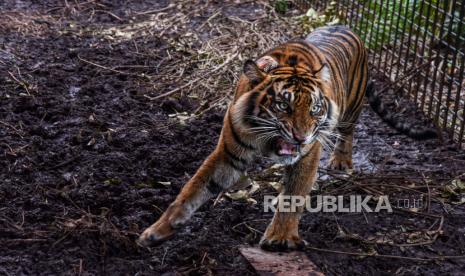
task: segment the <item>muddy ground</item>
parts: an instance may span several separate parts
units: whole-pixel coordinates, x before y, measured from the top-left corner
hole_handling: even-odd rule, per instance
[[[188,225],[174,238],[150,250],[137,247],[134,241],[142,230],[156,220],[215,145],[221,128],[224,109],[244,58],[256,56],[263,48],[296,35],[286,19],[280,19],[267,2],[237,1],[187,1],[173,6],[167,1],[40,1],[22,1],[6,0],[0,6],[0,275],[141,275],[176,274],[254,275],[253,269],[238,252],[240,246],[257,244],[271,216],[263,212],[262,197],[266,194],[278,194],[269,184],[279,180],[279,170],[267,169],[270,164],[260,163],[249,171],[262,188],[251,197],[258,202],[224,199],[215,206],[210,202],[201,208]],[[305,214],[300,225],[301,235],[310,243],[305,253],[328,275],[368,274],[433,275],[443,274],[458,275],[464,271],[465,260],[446,257],[465,255],[464,184],[465,152],[457,148],[445,134],[440,140],[414,141],[389,128],[366,106],[355,134],[355,172],[348,177],[321,170],[318,189],[311,194],[388,194],[392,199],[423,198],[422,205],[409,208],[395,208],[394,213],[325,213]],[[191,49],[205,49],[205,41],[230,35],[228,43],[216,44],[219,55],[232,49],[235,43],[242,45],[228,64],[217,71],[221,76],[188,84],[196,72],[221,65],[228,57],[204,67],[195,63],[183,66],[199,55]],[[418,124],[429,124],[407,99],[391,90],[385,96],[392,108]],[[188,32],[198,36],[188,46],[176,44]],[[234,30],[250,26],[252,41],[239,39],[247,35]],[[179,90],[166,97],[154,98],[181,86]],[[348,252],[356,255],[323,252],[318,249]],[[375,76],[378,88],[385,83],[381,77]],[[126,26],[134,27],[134,33],[128,36]],[[169,15],[180,14],[180,21]],[[290,17],[298,11],[291,11],[285,16]],[[201,58],[211,60],[208,53]]]

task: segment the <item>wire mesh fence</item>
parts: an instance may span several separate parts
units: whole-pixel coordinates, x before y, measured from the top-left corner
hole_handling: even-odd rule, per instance
[[[348,25],[364,39],[366,46],[370,51],[370,58],[372,73],[385,75],[395,86],[410,95],[419,108],[434,121],[437,126],[447,131],[461,146],[465,147],[465,81],[464,77],[465,65],[465,2],[458,0],[371,0],[358,1],[352,0],[326,1],[302,0],[293,2],[303,10],[310,9],[332,11],[340,18],[342,22]]]

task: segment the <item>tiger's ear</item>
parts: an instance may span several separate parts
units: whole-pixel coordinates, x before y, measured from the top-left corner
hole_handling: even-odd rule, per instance
[[[277,67],[278,67],[278,63],[273,57],[269,56],[264,56],[260,58],[255,62],[251,60],[248,60],[245,62],[243,70],[245,75],[248,77],[251,82],[257,84],[261,82],[264,78],[268,72],[269,72]]]
[[[265,77],[265,72],[262,71],[253,60],[246,60],[243,67],[243,72],[245,75],[250,81],[253,85],[260,83]]]
[[[274,69],[278,67],[278,61],[276,61],[276,59],[270,56],[264,56],[260,58],[259,58],[256,63],[259,68],[263,71],[267,73]]]
[[[330,82],[331,78],[331,75],[329,67],[326,63],[322,65],[322,67],[314,72],[313,73],[315,76],[322,80],[326,82]]]

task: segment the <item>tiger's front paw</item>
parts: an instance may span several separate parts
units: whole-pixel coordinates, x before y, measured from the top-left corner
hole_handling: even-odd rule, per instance
[[[140,245],[145,247],[149,247],[160,243],[171,237],[175,232],[175,228],[178,228],[184,224],[188,218],[182,204],[176,203],[178,202],[173,202],[158,220],[157,222],[153,224],[144,231],[136,242]]]
[[[345,171],[346,170],[351,169],[353,165],[351,157],[339,156],[336,155],[331,157],[328,167],[333,170]]]
[[[144,231],[140,236],[136,242],[141,246],[146,247],[153,246],[159,244],[172,236],[175,232],[169,221],[162,218],[146,229]]]
[[[302,239],[298,236],[293,235],[287,236],[268,236],[265,232],[265,235],[261,238],[260,243],[260,247],[265,250],[270,251],[283,251],[296,250],[300,250],[304,249],[306,245],[306,241]]]

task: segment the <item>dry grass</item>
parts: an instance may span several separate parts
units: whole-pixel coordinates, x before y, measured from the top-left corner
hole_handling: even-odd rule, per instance
[[[121,64],[116,67],[114,62],[96,61],[79,55],[80,61],[110,72],[138,78],[145,88],[142,96],[155,103],[167,98],[185,96],[197,99],[201,105],[190,115],[199,115],[215,107],[225,108],[233,93],[233,88],[242,69],[243,62],[247,59],[256,57],[264,51],[296,36],[298,27],[296,18],[279,16],[268,1],[228,1],[219,8],[213,8],[207,3],[200,4],[189,1],[179,1],[163,8],[145,11],[131,11],[127,17],[122,17],[113,13],[109,14],[114,20],[115,24],[91,24],[84,26],[76,26],[68,23],[69,28],[63,28],[60,32],[71,32],[78,36],[91,36],[116,46],[123,44],[132,45],[136,54],[158,62],[154,65],[140,64]],[[91,18],[97,13],[106,12],[98,5],[69,5],[55,12],[59,14],[68,13],[85,14]],[[229,12],[231,6],[243,6],[243,13]],[[159,46],[151,48],[146,46],[155,42]],[[54,20],[60,20],[60,16],[55,16]],[[92,47],[100,47],[96,42]]]

